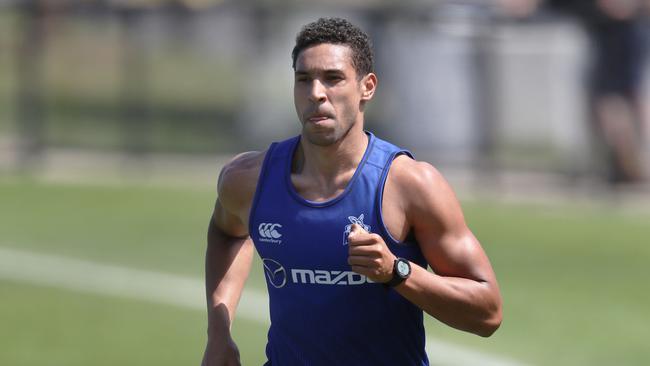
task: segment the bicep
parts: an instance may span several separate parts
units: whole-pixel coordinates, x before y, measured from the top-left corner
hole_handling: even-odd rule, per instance
[[[413,215],[413,226],[415,235],[422,252],[433,271],[439,275],[466,278],[474,280],[491,282],[494,278],[494,274],[486,254],[478,240],[467,226],[459,203],[453,191],[446,181],[433,167],[426,177],[427,184],[419,184],[420,198],[416,204],[416,215]]]
[[[439,275],[450,277],[457,277],[470,279],[482,282],[491,282],[494,278],[494,274],[486,254],[478,241],[468,228],[464,230],[456,233],[452,232],[442,233],[442,235],[434,235],[434,238],[430,238],[428,234],[421,234],[418,239],[424,256],[434,272]]]
[[[241,218],[226,207],[223,204],[219,198],[217,198],[210,224],[210,230],[218,229],[225,234],[234,237],[244,237],[248,235],[248,229]]]
[[[248,236],[248,215],[257,184],[257,179],[265,153],[249,152],[237,156],[222,169],[219,175],[217,187],[218,197],[215,204],[211,226],[214,225],[226,234],[232,237],[244,237]]]

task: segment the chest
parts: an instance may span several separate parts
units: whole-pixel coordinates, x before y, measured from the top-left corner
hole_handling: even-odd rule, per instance
[[[352,169],[335,176],[327,178],[316,179],[305,174],[296,173],[292,173],[290,179],[290,183],[296,194],[306,200],[314,202],[325,202],[334,199],[343,193],[353,177],[356,170]]]
[[[287,201],[279,209],[268,205],[259,205],[252,217],[251,226],[251,234],[258,252],[262,258],[272,258],[281,263],[292,267],[309,268],[322,268],[332,270],[345,270],[350,268],[347,262],[348,255],[347,236],[353,223],[359,224],[367,230],[373,232],[378,232],[377,212],[371,203],[360,200],[354,204],[350,203],[334,205],[330,207],[302,207]]]

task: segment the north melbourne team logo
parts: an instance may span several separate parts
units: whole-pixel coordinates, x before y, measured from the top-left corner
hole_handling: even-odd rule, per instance
[[[258,226],[258,230],[260,237],[259,241],[264,242],[279,244],[283,241],[278,238],[282,238],[282,234],[278,230],[282,228],[282,225],[277,223],[262,223]]]
[[[343,236],[343,245],[347,245],[348,243],[348,235],[350,234],[351,228],[353,224],[357,224],[361,226],[365,231],[370,232],[372,228],[368,225],[364,224],[363,219],[364,221],[364,214],[362,214],[358,217],[352,216],[348,216],[348,220],[350,221],[350,224],[346,225],[345,228]]]

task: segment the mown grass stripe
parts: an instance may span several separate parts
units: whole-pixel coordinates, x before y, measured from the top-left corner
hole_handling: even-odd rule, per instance
[[[197,310],[205,311],[204,287],[201,279],[160,272],[128,268],[60,256],[0,247],[0,279],[52,287],[101,295],[133,299]],[[427,337],[426,349],[433,365],[450,366],[472,365],[479,366],[524,366],[522,363],[470,349],[462,346]],[[268,301],[266,294],[258,290],[245,289],[237,312],[238,316],[267,325],[269,324]]]

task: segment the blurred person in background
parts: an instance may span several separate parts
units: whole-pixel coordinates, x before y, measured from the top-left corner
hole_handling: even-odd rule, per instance
[[[302,128],[300,135],[272,145],[266,151],[240,154],[222,169],[218,183],[218,197],[209,226],[206,256],[206,293],[208,301],[208,339],[202,365],[239,365],[239,352],[229,330],[250,267],[254,246],[263,262],[269,296],[271,321],[266,350],[269,365],[428,365],[422,311],[452,327],[486,337],[492,334],[501,324],[501,297],[493,270],[484,250],[465,223],[458,200],[440,173],[432,165],[414,160],[409,152],[382,140],[364,130],[364,112],[377,87],[370,41],[365,33],[347,21],[339,18],[322,18],[305,26],[298,35],[292,54],[294,73],[294,103]]]
[[[497,0],[507,14],[517,18],[523,18],[534,12],[542,4],[553,10],[569,14],[577,18],[583,24],[593,49],[588,72],[588,90],[589,113],[591,121],[590,126],[598,143],[598,152],[606,161],[607,178],[612,184],[641,182],[645,178],[643,158],[643,139],[646,121],[641,93],[642,75],[646,60],[646,31],[642,23],[650,6],[649,0]]]

